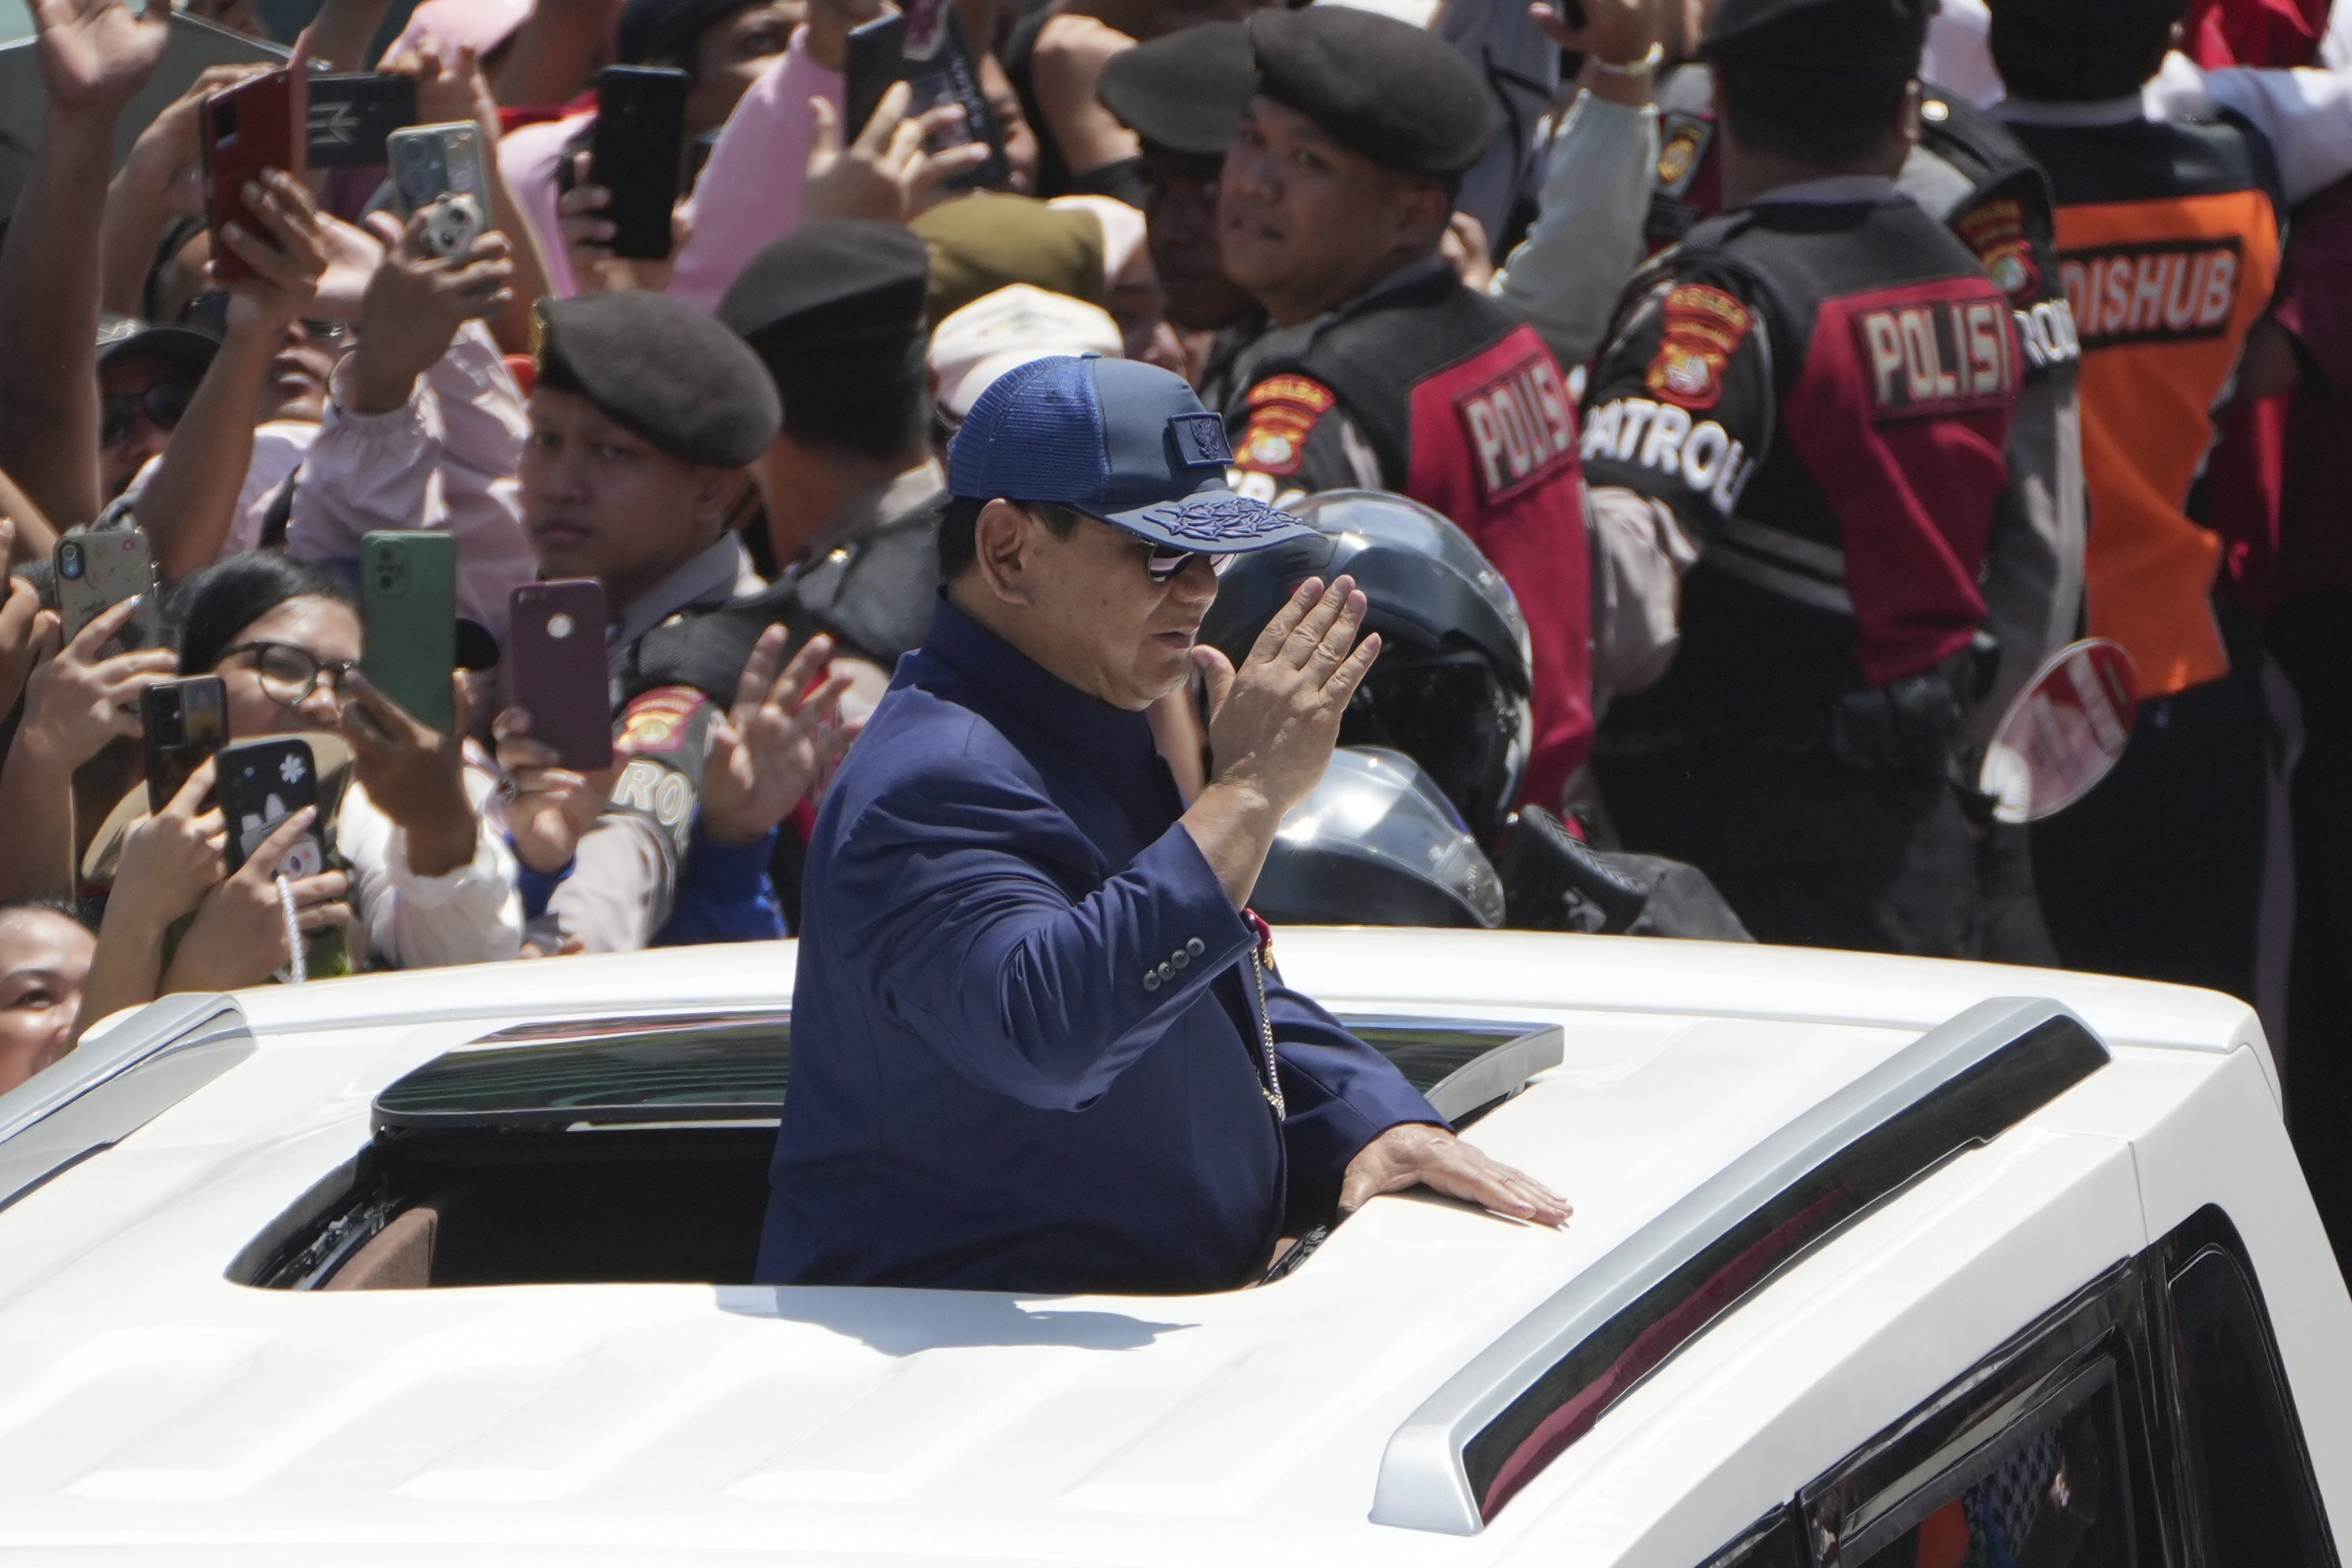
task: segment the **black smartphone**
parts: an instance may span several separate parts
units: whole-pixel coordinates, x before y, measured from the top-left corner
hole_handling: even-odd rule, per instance
[[[992,154],[984,163],[948,182],[953,188],[972,188],[999,183],[1009,174],[1002,130],[980,84],[976,59],[952,0],[908,0],[903,9],[852,29],[846,40],[845,143],[863,132],[890,84],[904,79],[911,85],[908,114],[916,116],[950,101],[962,109],[961,125],[933,139],[933,151],[975,142],[986,142]]]
[[[308,742],[297,737],[276,737],[230,743],[217,753],[215,793],[224,813],[226,828],[226,858],[232,872],[240,868],[287,816],[319,802],[315,759]],[[315,822],[275,867],[272,874],[295,879],[314,875],[325,868],[324,825]]]
[[[671,253],[672,216],[684,173],[684,121],[689,79],[682,69],[616,66],[604,68],[597,77],[597,111],[591,147],[593,181],[612,192],[606,216],[615,225],[613,253],[623,258],[663,259]]]
[[[229,739],[224,681],[211,675],[159,680],[142,690],[141,706],[147,791],[151,812],[161,813],[204,761],[220,751]]]
[[[392,72],[317,75],[310,82],[306,138],[308,160],[312,167],[380,167],[387,164],[386,140],[391,132],[417,121],[416,83],[415,78]]]

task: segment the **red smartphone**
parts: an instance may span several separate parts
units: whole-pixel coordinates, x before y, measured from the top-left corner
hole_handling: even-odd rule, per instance
[[[611,765],[613,713],[605,637],[608,612],[604,584],[595,578],[554,579],[520,585],[510,595],[509,633],[503,659],[511,703],[530,714],[530,735],[553,748],[564,768],[587,773]]]
[[[291,70],[280,68],[250,79],[207,97],[200,115],[200,139],[208,225],[213,233],[213,263],[218,281],[225,287],[250,275],[251,268],[218,238],[224,225],[234,223],[251,235],[264,232],[244,203],[243,187],[264,171],[274,168],[299,175],[305,168],[304,136],[297,134],[297,88]]]

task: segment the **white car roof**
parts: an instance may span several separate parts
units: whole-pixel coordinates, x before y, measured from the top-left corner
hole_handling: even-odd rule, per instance
[[[1560,1023],[1566,1059],[1475,1126],[1474,1140],[1570,1195],[1577,1219],[1549,1234],[1429,1199],[1379,1199],[1276,1286],[1195,1298],[1040,1298],[919,1290],[604,1284],[330,1292],[255,1289],[224,1277],[232,1258],[368,1141],[373,1097],[410,1069],[516,1021],[788,1004],[794,952],[789,942],[427,972],[243,993],[252,1052],[108,1150],[67,1167],[0,1212],[0,1339],[16,1371],[0,1384],[0,1547],[106,1561],[369,1562],[674,1562],[746,1552],[815,1563],[1535,1561],[1573,1538],[1575,1562],[1694,1562],[1857,1440],[1856,1411],[1899,1415],[2040,1310],[2150,1239],[2132,1144],[2204,1093],[2275,1125],[2275,1082],[2251,1010],[2213,994],[2093,976],[1742,946],[1512,934],[1296,931],[1277,942],[1286,978],[1336,1009]],[[1370,1521],[1391,1439],[1481,1355],[1711,1179],[1958,1013],[2000,996],[2053,997],[2100,1033],[2116,1060],[1988,1147],[1958,1157],[1795,1266],[1623,1400],[1477,1535],[1456,1537]],[[1955,1307],[1944,1284],[1974,1268],[2000,1273],[2001,1300]],[[2315,1433],[2314,1455],[2352,1459],[2352,1434]],[[99,1054],[141,1027],[136,1015],[84,1047]],[[1923,1355],[1916,1336],[1932,1319],[1952,1342]]]

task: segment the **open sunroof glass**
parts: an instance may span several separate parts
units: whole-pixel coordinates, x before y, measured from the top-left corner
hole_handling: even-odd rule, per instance
[[[396,1134],[508,1127],[533,1129],[772,1121],[779,1114],[790,1078],[790,1015],[775,1011],[627,1018],[523,1026],[493,1034],[473,1047],[443,1055],[404,1076],[376,1097],[375,1128]],[[1562,1036],[1557,1026],[1483,1020],[1342,1016],[1341,1022],[1390,1058],[1443,1115],[1456,1121],[1518,1089],[1533,1074],[1561,1061]]]

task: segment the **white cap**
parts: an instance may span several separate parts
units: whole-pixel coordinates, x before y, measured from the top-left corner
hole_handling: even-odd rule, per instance
[[[928,359],[940,385],[939,404],[951,417],[961,420],[989,384],[1009,371],[1044,357],[1093,353],[1108,357],[1123,357],[1121,332],[1111,316],[1097,306],[1027,284],[1013,284],[974,300],[948,316],[934,331]]]

